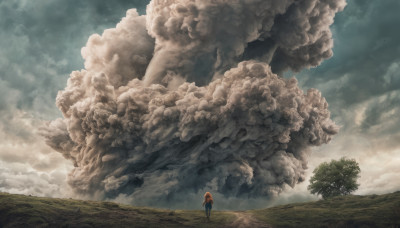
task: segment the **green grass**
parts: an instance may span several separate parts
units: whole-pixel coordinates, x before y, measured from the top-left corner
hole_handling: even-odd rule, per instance
[[[0,193],[0,228],[4,227],[158,227],[227,227],[236,219],[235,215],[229,211],[212,211],[212,221],[206,222],[203,210],[172,210],[130,206],[108,202],[84,201],[80,200],[47,198]],[[312,202],[291,204],[258,210],[245,211],[252,214],[256,218],[274,227],[394,227],[400,227],[400,191],[392,194],[363,196],[345,196]]]
[[[275,227],[386,227],[400,227],[400,191],[394,193],[383,195],[355,196],[342,196],[314,202],[290,204],[266,209],[247,211],[254,215],[258,220],[263,221]]]
[[[220,227],[233,222],[235,216],[229,212],[221,211],[213,211],[212,218],[208,223],[205,218],[203,210],[172,210],[130,206],[107,202],[86,201],[69,199],[59,199],[38,197],[0,193],[0,227],[100,227],[155,227],[159,228],[164,227]]]

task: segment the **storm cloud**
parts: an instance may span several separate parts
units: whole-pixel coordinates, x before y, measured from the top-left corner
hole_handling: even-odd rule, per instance
[[[398,173],[396,165],[400,156],[399,144],[400,114],[399,106],[400,90],[400,42],[400,32],[394,28],[400,19],[398,12],[400,1],[390,0],[382,2],[367,2],[360,0],[348,1],[346,9],[335,18],[335,22],[331,28],[334,34],[334,56],[318,67],[310,70],[305,70],[296,76],[299,80],[299,85],[303,88],[318,88],[330,104],[331,116],[334,121],[342,126],[340,132],[329,145],[315,148],[313,155],[309,160],[309,166],[311,170],[320,163],[345,156],[355,158],[360,164],[361,169],[360,188],[355,194],[377,194],[393,192],[399,190],[400,182],[397,177]]]
[[[297,71],[317,65],[332,55],[332,41],[330,29],[335,13],[345,8],[345,1],[321,1],[317,0],[287,1],[154,1],[147,6],[147,15],[140,16],[134,9],[128,10],[126,17],[113,29],[106,29],[102,35],[92,35],[81,53],[85,60],[85,70],[72,72],[66,88],[58,94],[56,103],[65,118],[52,121],[42,132],[50,146],[72,161],[75,167],[69,175],[68,182],[79,195],[113,199],[126,196],[134,203],[146,201],[148,205],[159,205],[182,194],[192,194],[204,189],[210,189],[225,197],[244,197],[248,198],[277,196],[287,186],[293,187],[304,180],[310,147],[328,143],[339,128],[331,121],[327,102],[315,88],[304,93],[298,86],[295,78],[286,79],[278,76],[287,70]]]

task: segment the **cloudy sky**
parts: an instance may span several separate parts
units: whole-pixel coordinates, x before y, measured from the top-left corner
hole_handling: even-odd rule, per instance
[[[62,116],[55,104],[57,92],[65,87],[70,73],[84,68],[81,50],[91,34],[97,33],[101,34],[105,29],[114,27],[125,15],[127,9],[136,8],[140,14],[144,14],[148,0],[118,0],[114,1],[92,0],[87,1],[63,0],[38,0],[34,1],[18,0],[2,0],[0,6],[0,191],[41,196],[62,197],[69,197],[71,193],[66,182],[68,174],[73,168],[72,162],[67,160],[45,144],[44,140],[38,133],[43,124]],[[400,169],[400,109],[398,105],[400,100],[400,33],[397,28],[400,21],[400,2],[396,0],[375,1],[349,0],[345,9],[336,15],[334,23],[331,27],[334,40],[333,57],[325,61],[318,67],[295,74],[287,73],[287,77],[294,75],[298,80],[301,89],[317,88],[328,101],[332,119],[342,128],[329,144],[314,148],[310,157],[306,181],[285,192],[267,205],[314,199],[307,191],[308,179],[315,167],[322,162],[344,156],[355,159],[359,162],[361,169],[360,187],[356,194],[380,194],[400,190],[400,180],[398,176]]]

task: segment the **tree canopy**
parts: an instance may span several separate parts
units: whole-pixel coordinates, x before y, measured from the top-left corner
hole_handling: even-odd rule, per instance
[[[310,184],[307,189],[313,194],[321,195],[324,199],[335,196],[343,195],[347,195],[354,191],[358,189],[357,178],[359,177],[360,169],[358,163],[353,159],[347,159],[343,157],[339,160],[333,160],[329,163],[325,162],[321,164],[313,171],[313,175],[310,180]]]

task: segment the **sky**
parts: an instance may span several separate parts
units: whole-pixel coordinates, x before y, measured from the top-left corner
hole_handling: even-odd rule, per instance
[[[73,168],[73,164],[47,145],[39,132],[46,123],[63,116],[55,103],[58,92],[66,87],[70,72],[84,68],[84,61],[81,55],[81,48],[85,46],[89,36],[95,33],[101,34],[105,29],[114,28],[129,8],[137,8],[140,15],[145,14],[147,1],[106,1],[100,0],[78,1],[55,0],[51,1],[3,0],[0,4],[0,176],[0,191],[20,194],[55,197],[71,197],[70,187],[67,183],[68,174]],[[396,0],[374,1],[348,0],[345,9],[337,14],[331,27],[334,42],[333,56],[316,68],[306,69],[297,73],[287,72],[284,77],[296,76],[302,90],[313,88],[319,89],[328,102],[332,120],[340,127],[339,133],[335,135],[330,143],[312,148],[312,152],[308,159],[308,167],[305,181],[292,188],[288,188],[276,198],[264,202],[254,207],[261,207],[284,203],[318,199],[307,191],[308,180],[314,168],[322,162],[338,159],[344,156],[356,159],[361,168],[360,185],[355,194],[382,194],[400,190],[400,180],[398,176],[400,169],[400,109],[398,105],[400,98],[400,33],[397,28],[400,21],[400,2]]]

